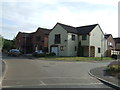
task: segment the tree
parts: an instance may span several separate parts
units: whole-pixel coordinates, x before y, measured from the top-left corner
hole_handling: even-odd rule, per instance
[[[82,49],[81,42],[80,41],[78,45],[77,56],[81,57],[83,55],[82,52],[83,54]]]
[[[15,39],[11,40],[5,39],[3,37],[3,50],[5,51],[9,51],[10,49],[14,49],[15,47]]]
[[[0,34],[0,47],[1,49],[3,45],[2,41],[4,40],[2,40],[3,38]]]

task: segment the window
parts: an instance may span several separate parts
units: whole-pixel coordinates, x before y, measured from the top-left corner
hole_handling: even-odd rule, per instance
[[[77,51],[77,47],[75,45],[75,51]]]
[[[98,53],[102,52],[101,51],[99,47],[98,49]]]
[[[41,39],[40,35],[39,37],[38,35],[36,38],[36,41],[40,41]]]
[[[87,35],[82,35],[82,40],[87,40]]]
[[[72,40],[76,41],[75,40],[75,35],[72,35]]]
[[[61,42],[61,38],[60,34],[56,34],[55,36],[54,43],[56,44],[60,44]]]
[[[108,42],[108,46],[112,47],[113,46],[112,42]]]

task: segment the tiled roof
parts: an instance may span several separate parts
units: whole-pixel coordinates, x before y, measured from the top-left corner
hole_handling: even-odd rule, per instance
[[[104,35],[106,39],[112,34],[106,34]]]
[[[56,24],[58,24],[64,28],[67,32],[72,33],[76,33],[77,35],[77,29],[75,27],[63,24],[59,23]]]
[[[114,38],[115,42],[116,43],[120,43],[120,37],[116,38]]]
[[[83,34],[87,34],[91,32],[98,24],[93,24],[95,25],[89,25],[85,26],[77,27],[78,34],[82,35]]]
[[[44,35],[45,34],[49,34],[51,30],[49,29],[39,27],[36,32],[39,30],[43,30]]]
[[[87,34],[93,30],[98,24],[90,25],[78,27],[75,27],[63,24],[59,23],[56,24],[58,24],[64,28],[67,32],[72,33],[79,34],[79,35],[83,34]]]

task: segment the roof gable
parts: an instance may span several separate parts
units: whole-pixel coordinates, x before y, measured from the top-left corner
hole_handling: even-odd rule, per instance
[[[59,23],[58,22],[55,26],[58,24],[59,25],[63,28],[69,33],[73,33],[81,35],[83,34],[87,34],[93,30],[98,24],[88,25],[87,26],[75,27],[72,26]]]
[[[36,33],[41,30],[43,30],[41,31],[45,34],[49,34],[51,30],[52,29],[48,29],[39,27],[36,32]]]
[[[77,29],[75,27],[63,24],[59,23],[56,24],[58,24],[63,28],[69,33],[73,33],[78,34],[77,31]]]
[[[104,35],[107,40],[111,35],[112,38],[112,35],[110,34],[106,34]]]
[[[98,24],[93,24],[95,25],[89,25],[85,26],[77,27],[78,34],[82,35],[83,34],[87,34],[91,32]]]

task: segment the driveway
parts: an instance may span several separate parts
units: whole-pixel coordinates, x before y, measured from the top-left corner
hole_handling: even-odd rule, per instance
[[[102,83],[96,79],[90,76],[88,73],[90,70],[91,69],[96,67],[105,66],[109,64],[110,63],[109,61],[105,62],[104,61],[98,62],[77,62],[53,61],[47,61],[34,59],[22,58],[12,57],[8,58],[8,57],[3,59],[6,63],[6,69],[4,77],[2,84],[3,87],[29,87],[50,87],[69,87],[92,88],[110,88]]]

